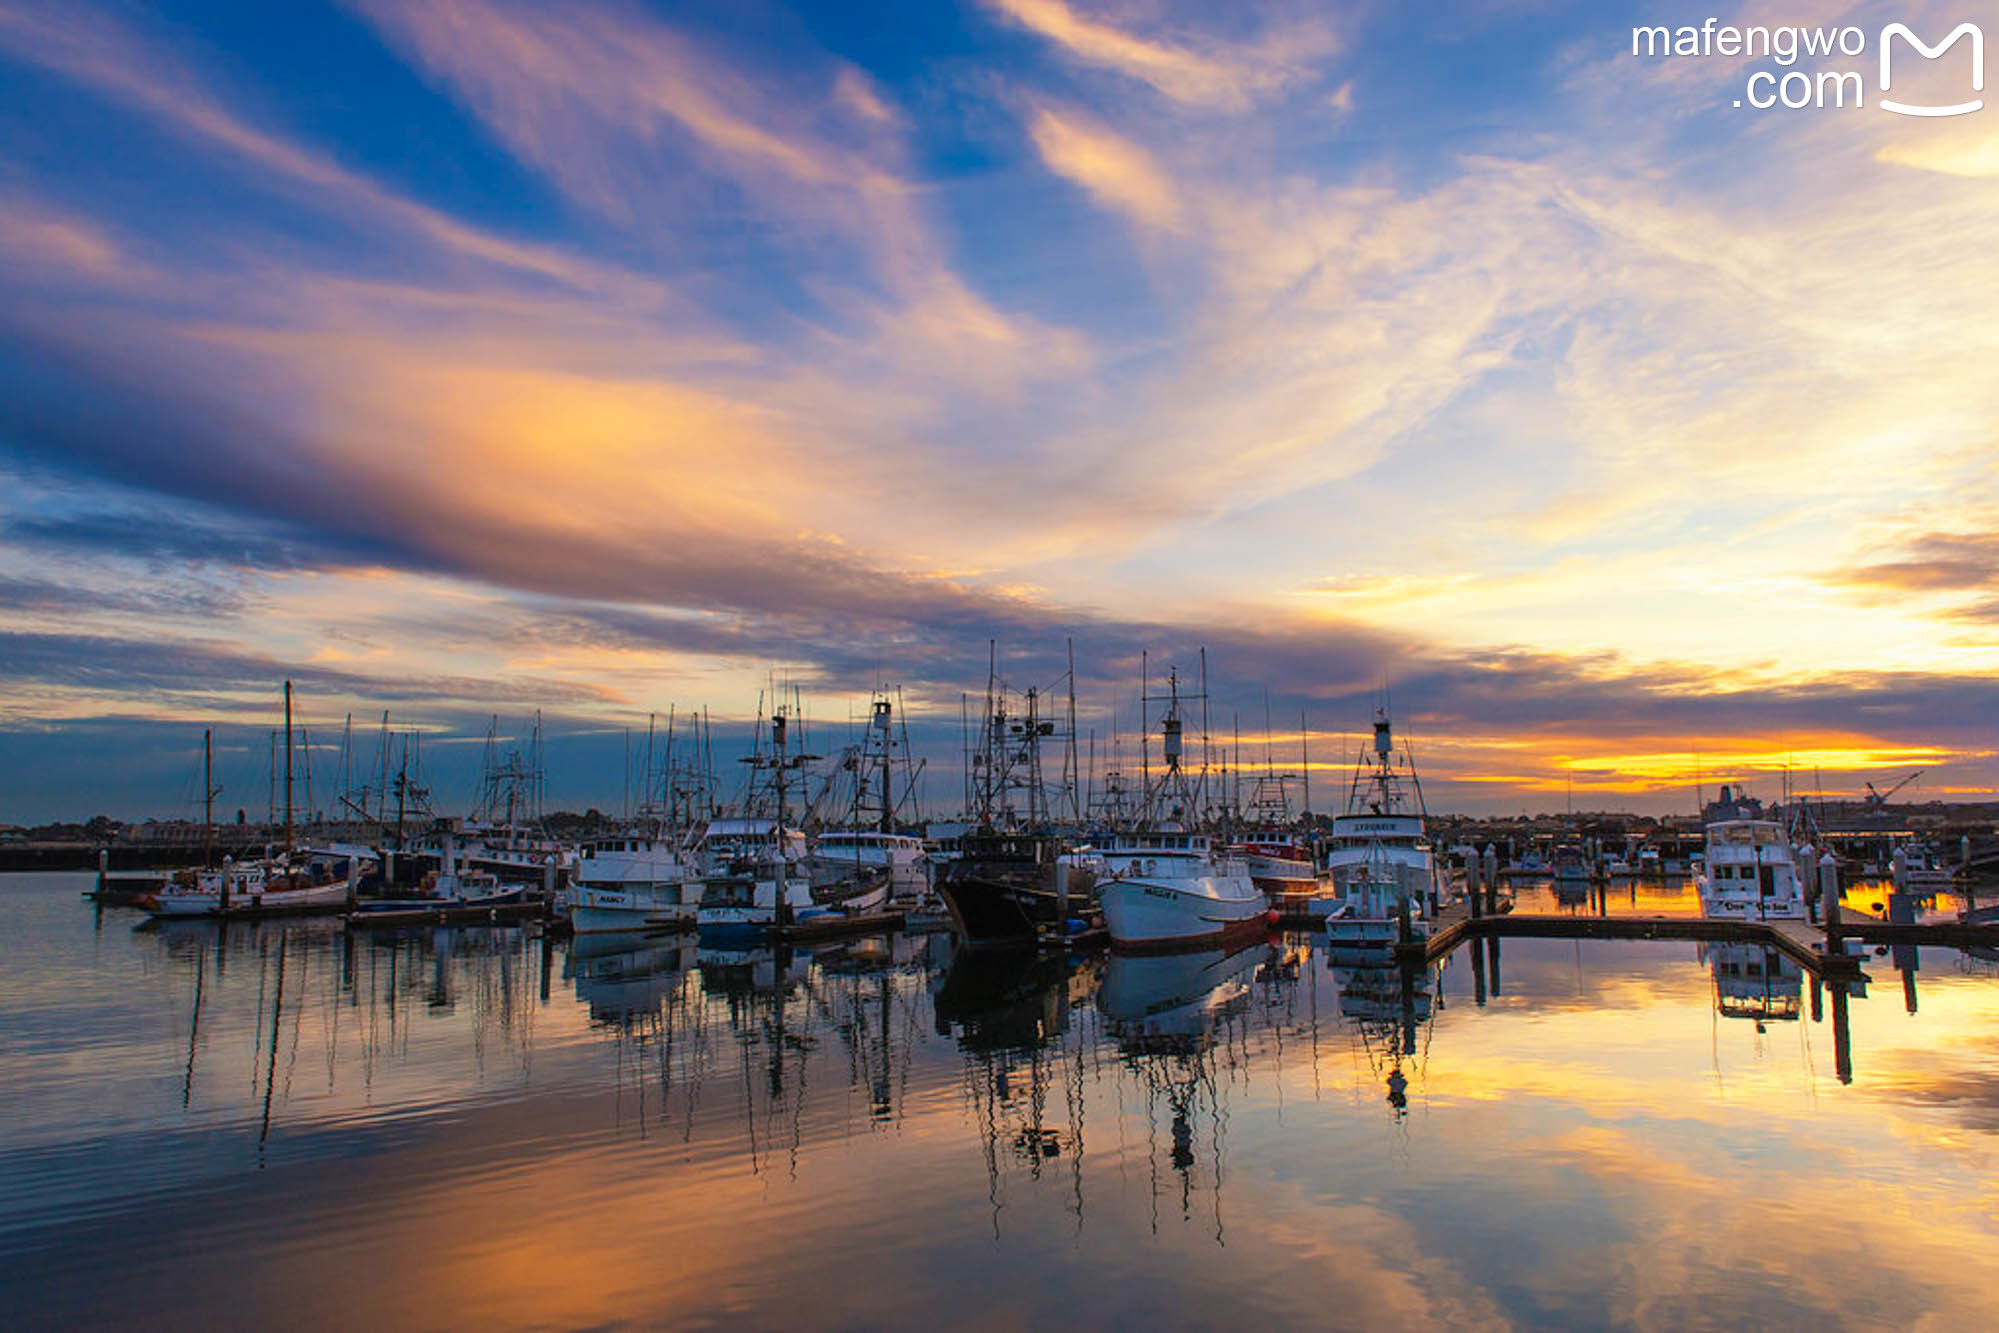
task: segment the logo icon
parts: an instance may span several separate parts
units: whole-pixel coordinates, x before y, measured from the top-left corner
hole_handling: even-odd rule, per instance
[[[1932,48],[1902,23],[1893,23],[1884,28],[1881,37],[1881,55],[1880,90],[1885,93],[1891,90],[1891,56],[1893,39],[1899,35],[1926,59],[1938,59],[1962,37],[1970,36],[1972,65],[1972,90],[1983,91],[1983,37],[1981,29],[1973,23],[1965,22],[1956,27],[1942,42]],[[1983,105],[1982,99],[1946,106],[1911,105],[1884,99],[1877,103],[1882,109],[1899,114],[1924,117],[1954,116],[1979,111]]]

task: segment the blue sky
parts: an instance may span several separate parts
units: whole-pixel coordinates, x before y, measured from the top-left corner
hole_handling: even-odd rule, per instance
[[[1866,109],[1735,109],[1753,61],[1634,59],[1633,24],[1700,22],[1708,12],[1561,4],[1187,6],[1015,0],[891,8],[471,3],[144,6],[0,4],[0,820],[171,809],[162,781],[212,724],[260,735],[282,677],[301,678],[318,724],[388,708],[442,740],[543,709],[567,806],[616,799],[622,763],[601,741],[674,702],[747,718],[772,670],[789,671],[833,718],[880,680],[900,684],[943,736],[997,637],[1024,679],[1052,679],[1073,636],[1091,719],[1130,709],[1139,651],[1184,662],[1204,643],[1229,714],[1308,713],[1331,752],[1388,683],[1426,743],[1444,804],[1518,810],[1593,791],[1606,803],[1682,808],[1694,760],[1774,789],[1785,756],[1807,755],[1833,790],[1919,767],[1930,795],[1991,792],[1999,730],[1999,492],[1991,465],[1999,111],[1923,123]],[[1938,38],[1964,16],[1944,5],[1718,10],[1723,22],[1856,25],[1871,62],[1880,25],[1900,19]],[[1967,78],[1963,49],[1895,82],[1913,95]]]

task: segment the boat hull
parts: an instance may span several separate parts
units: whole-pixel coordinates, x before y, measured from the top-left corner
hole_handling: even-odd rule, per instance
[[[1329,945],[1338,946],[1390,949],[1400,942],[1400,921],[1394,918],[1372,918],[1341,915],[1328,918],[1326,925]],[[1412,941],[1427,939],[1428,925],[1419,918],[1412,918],[1410,925]]]
[[[256,891],[232,891],[225,907],[220,893],[208,891],[163,892],[157,895],[150,910],[154,916],[169,918],[255,917],[339,912],[346,907],[349,891],[347,884],[337,882],[299,888]]]
[[[1251,936],[1269,928],[1269,907],[1247,876],[1203,876],[1188,880],[1168,880],[1133,877],[1114,880],[1100,887],[1099,898],[1114,948],[1125,950],[1203,946]]]
[[[684,903],[680,884],[621,888],[597,886],[578,886],[572,890],[570,917],[572,930],[578,934],[597,934],[646,930],[691,929],[697,924],[697,907]]]
[[[950,862],[936,885],[959,935],[969,944],[987,947],[1022,946],[1044,938],[1063,938],[1069,934],[1069,920],[1092,917],[1097,905],[1095,876],[1086,869],[1047,862],[982,862],[971,858]],[[1067,874],[1066,890],[1057,893],[1056,875]]]

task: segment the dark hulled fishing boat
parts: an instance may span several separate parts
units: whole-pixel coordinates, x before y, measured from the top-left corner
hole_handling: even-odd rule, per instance
[[[983,829],[963,835],[960,856],[942,868],[937,886],[963,939],[975,945],[1028,945],[1044,939],[1061,940],[1072,934],[1071,921],[1093,924],[1098,913],[1095,873],[1077,862],[1064,838],[1056,835]]]

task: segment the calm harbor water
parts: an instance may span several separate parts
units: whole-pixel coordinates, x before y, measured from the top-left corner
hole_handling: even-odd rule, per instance
[[[517,929],[436,930],[367,938],[318,922],[134,929],[144,918],[83,903],[89,876],[0,876],[0,1317],[7,1328],[935,1328],[1447,1325],[1451,1327],[1991,1327],[1999,1285],[1999,964],[1945,950],[1870,959],[1867,995],[1838,1003],[1760,955],[1684,944],[1514,940],[1411,978],[1345,968],[1310,936],[1289,936],[1230,955],[1028,963],[959,953],[940,935],[791,951],[709,949],[690,939],[548,942]],[[1691,890],[1653,885],[1641,910],[1672,910]]]

